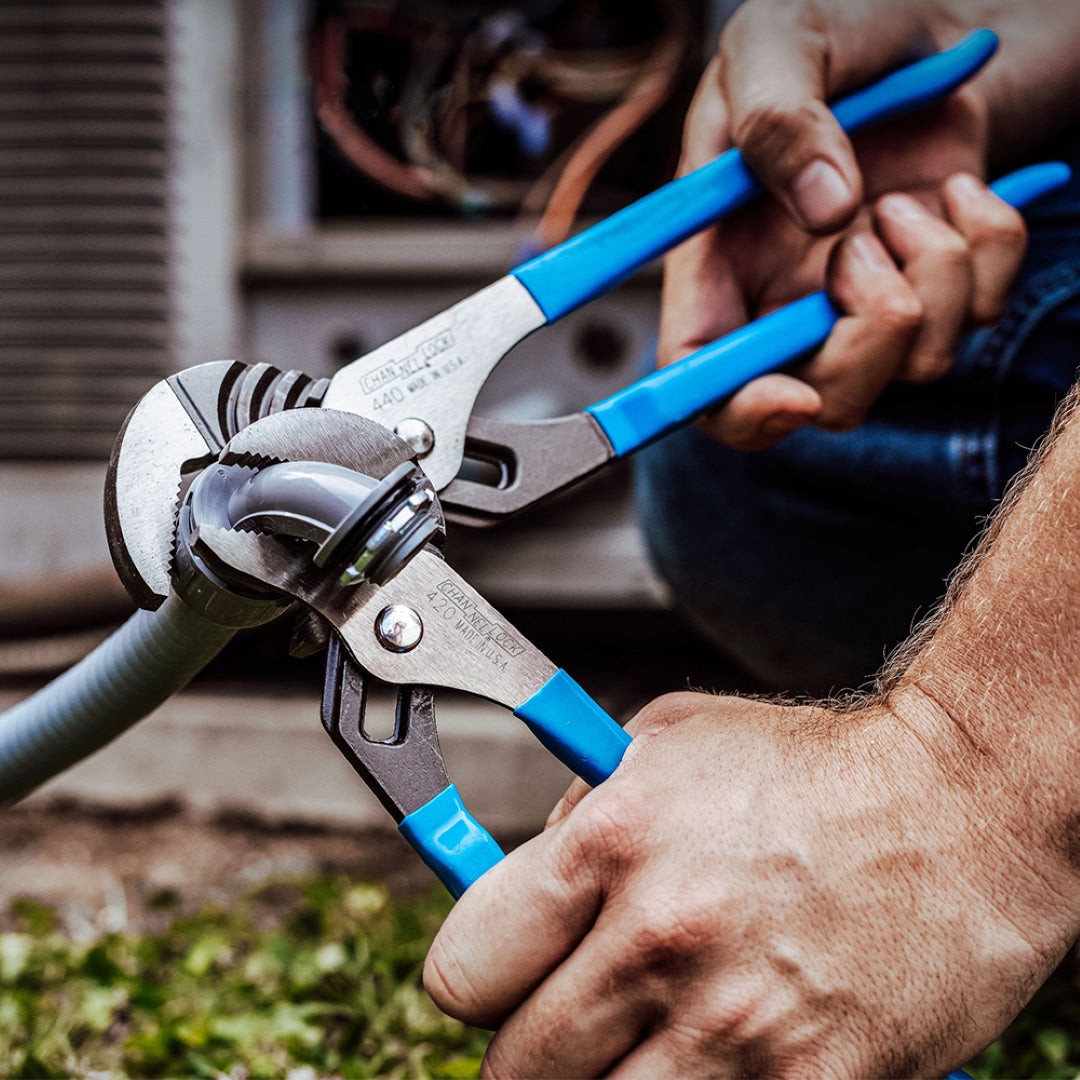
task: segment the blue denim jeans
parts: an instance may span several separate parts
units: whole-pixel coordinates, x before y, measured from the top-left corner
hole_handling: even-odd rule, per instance
[[[1044,201],[1028,215],[1032,241],[1022,270],[1001,321],[967,337],[948,376],[933,385],[891,385],[860,429],[840,435],[804,428],[770,451],[743,455],[716,444],[693,427],[679,431],[637,455],[637,506],[651,557],[685,614],[745,676],[745,688],[819,694],[864,683],[944,592],[946,581],[1028,454],[1048,427],[1057,403],[1073,382],[1080,356],[1080,180],[1068,188]],[[1080,172],[1080,143],[1071,143],[1063,156]]]

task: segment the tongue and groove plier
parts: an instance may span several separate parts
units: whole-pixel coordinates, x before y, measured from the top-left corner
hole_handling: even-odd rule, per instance
[[[752,323],[574,415],[521,424],[472,415],[476,397],[490,372],[517,341],[608,290],[657,256],[736,209],[762,190],[735,149],[640,200],[321,381],[260,365],[217,362],[184,371],[158,384],[132,411],[114,451],[106,492],[107,524],[115,563],[133,599],[152,609],[181,584],[195,600],[219,588],[256,598],[272,595],[298,598],[329,624],[331,640],[322,720],[337,745],[393,814],[405,836],[456,896],[502,856],[497,844],[466,810],[442,766],[429,688],[454,686],[510,707],[555,755],[593,785],[614,772],[631,739],[566,672],[554,666],[442,560],[438,546],[446,521],[487,525],[538,501],[704,413],[752,378],[801,358],[823,342],[840,315],[824,292],[805,297]],[[834,114],[848,132],[939,100],[978,71],[997,47],[994,33],[981,29],[945,52],[927,57],[832,105]],[[363,733],[366,675],[401,686],[395,735],[379,743]],[[1020,171],[993,185],[999,195],[1018,208],[1067,182],[1068,168],[1053,162]],[[466,457],[494,463],[497,481],[489,484],[459,475]]]

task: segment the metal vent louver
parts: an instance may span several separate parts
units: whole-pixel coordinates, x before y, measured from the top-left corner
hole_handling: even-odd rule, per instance
[[[165,0],[0,2],[0,459],[105,458],[131,404],[168,369],[169,338],[166,179],[167,162],[166,21]]]

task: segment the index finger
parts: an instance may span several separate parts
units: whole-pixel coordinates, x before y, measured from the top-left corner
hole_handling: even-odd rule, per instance
[[[424,985],[440,1009],[465,1022],[491,1027],[501,1021],[556,967],[574,950],[593,924],[601,906],[604,892],[596,861],[588,857],[589,833],[575,816],[574,822],[565,821],[516,849],[470,887],[451,912],[430,949],[424,966]]]

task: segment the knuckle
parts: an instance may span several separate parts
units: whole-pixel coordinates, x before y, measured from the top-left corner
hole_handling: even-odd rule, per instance
[[[935,381],[943,377],[949,371],[954,357],[949,353],[936,353],[920,352],[912,356],[909,360],[904,373],[907,381],[918,383],[926,383]]]
[[[989,221],[979,235],[979,240],[1014,250],[1021,250],[1027,245],[1028,231],[1023,217],[1011,207],[1004,204],[1001,207],[1002,212]]]
[[[678,904],[670,903],[651,909],[640,917],[638,925],[631,933],[627,952],[633,967],[638,970],[661,972],[684,967],[688,959],[701,957],[712,945],[716,932],[717,918],[715,912],[703,906],[682,900]]]
[[[566,819],[589,793],[591,789],[585,781],[579,778],[575,778],[548,816],[544,829],[551,829]]]
[[[798,1076],[785,1066],[777,1038],[783,1027],[776,1022],[776,1009],[768,1004],[766,994],[742,982],[737,988],[732,985],[716,985],[708,999],[700,999],[670,1023],[670,1029],[675,1041],[689,1053],[707,1060],[734,1060],[740,1063],[738,1075],[755,1076]],[[804,1072],[805,1077],[817,1074]]]
[[[856,429],[862,424],[865,414],[862,410],[846,409],[829,412],[819,418],[816,426],[830,433],[839,434],[850,432]]]
[[[962,224],[963,230],[972,246],[993,246],[1015,251],[1022,250],[1027,241],[1027,227],[1021,211],[1005,201],[970,173],[960,173],[949,178],[945,185],[945,197],[953,218]]]
[[[640,801],[627,798],[616,784],[612,783],[581,803],[575,815],[574,827],[567,831],[556,858],[555,875],[569,883],[579,880],[583,873],[598,874],[607,879],[620,876],[635,861],[640,850],[642,836],[647,825]]]
[[[641,709],[634,720],[634,734],[639,737],[643,735],[650,735],[677,724],[691,716],[698,710],[701,696],[690,692],[676,692],[662,695],[654,699]]]
[[[758,1004],[750,993],[736,1001],[731,999],[712,1004],[698,1022],[698,1040],[714,1052],[722,1052],[727,1047],[745,1045],[756,1041],[761,1034],[762,1022]]]
[[[545,832],[551,830],[565,819],[569,813],[569,809],[567,805],[567,797],[564,795],[546,817],[544,827]]]
[[[817,120],[816,113],[810,105],[789,107],[769,102],[752,105],[737,121],[732,132],[733,140],[747,155],[756,161],[762,157],[771,162],[783,157],[785,152],[798,142],[801,134]]]
[[[730,409],[726,408],[707,414],[696,421],[696,425],[702,432],[715,441],[729,448],[742,451],[762,449],[758,425],[749,424],[742,420],[731,416]]]
[[[967,267],[970,260],[970,249],[967,241],[961,235],[951,228],[945,227],[937,233],[932,244],[932,254],[945,268],[955,271],[959,271]]]
[[[878,298],[873,308],[873,316],[878,326],[890,336],[905,336],[915,333],[920,326],[924,313],[923,305],[913,291],[894,291]]]
[[[790,118],[787,111],[771,104],[759,104],[749,109],[737,122],[733,131],[733,137],[736,144],[742,146],[755,146],[775,140],[783,132],[790,128]]]
[[[1003,289],[993,294],[978,294],[973,298],[969,315],[969,320],[971,324],[977,327],[991,324],[999,320],[1004,315],[1008,294],[1006,290]]]
[[[951,263],[959,263],[969,258],[969,244],[965,236],[948,222],[925,207],[911,194],[888,193],[878,199],[875,205],[875,220],[882,224],[889,223],[900,226],[907,232],[914,231],[909,242],[916,241],[921,250],[935,259]],[[918,217],[913,220],[910,211],[919,209]]]
[[[1000,247],[1012,250],[1021,250],[1025,247],[1028,236],[1027,226],[1022,215],[1017,209],[999,199],[995,198],[988,201],[983,213],[971,220],[968,226],[972,244]]]
[[[836,433],[850,432],[860,426],[865,418],[867,406],[864,402],[835,395],[828,397],[816,421],[816,425],[827,432]]]

